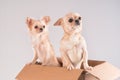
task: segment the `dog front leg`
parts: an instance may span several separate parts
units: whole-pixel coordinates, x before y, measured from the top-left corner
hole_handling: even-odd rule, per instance
[[[83,52],[83,66],[85,70],[92,70],[92,67],[88,65],[88,53],[86,49],[84,47]]]
[[[32,61],[32,64],[35,64],[37,59],[38,59],[37,53],[35,49],[34,53],[34,57]]]
[[[77,69],[80,69],[83,61],[83,57],[82,50],[80,45],[76,45],[75,48],[76,52],[73,53],[76,53],[78,55],[79,59],[78,65],[77,63],[75,67]]]
[[[78,64],[77,64],[75,68],[78,69],[80,69],[83,61],[83,60],[82,58]]]
[[[59,50],[61,51],[61,57],[62,59],[63,67],[67,67],[68,70],[74,69],[74,67],[69,58],[67,54],[67,53],[68,52],[63,49]]]
[[[35,49],[34,52],[34,56],[32,61],[28,63],[26,64],[28,65],[35,64],[37,59],[38,59],[37,53]]]

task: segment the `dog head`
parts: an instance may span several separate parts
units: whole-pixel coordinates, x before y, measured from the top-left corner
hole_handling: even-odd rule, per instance
[[[76,32],[80,32],[82,29],[82,23],[81,16],[77,13],[68,13],[68,14],[61,18],[57,20],[55,24],[53,25],[56,26],[62,26],[65,32],[69,33]]]
[[[37,20],[27,17],[26,22],[28,26],[28,28],[31,34],[38,35],[45,33],[47,30],[47,25],[50,21],[50,17],[48,16],[44,16],[42,19],[38,20]]]

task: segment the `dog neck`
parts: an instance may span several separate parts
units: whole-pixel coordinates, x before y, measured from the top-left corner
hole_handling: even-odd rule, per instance
[[[48,38],[48,34],[46,33],[41,34],[35,35],[31,34],[31,38],[33,47],[38,44],[44,43]]]
[[[70,32],[64,31],[64,35],[71,36],[77,35],[81,35],[81,32],[72,31]]]

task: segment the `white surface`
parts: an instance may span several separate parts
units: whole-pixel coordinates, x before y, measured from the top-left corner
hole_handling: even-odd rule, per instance
[[[39,19],[42,16],[46,15],[50,15],[51,16],[50,29],[50,38],[53,45],[55,49],[56,55],[58,56],[60,55],[59,50],[59,42],[63,34],[63,31],[61,27],[54,27],[53,25],[56,20],[60,17],[64,16],[66,13],[71,12],[76,12],[80,13],[83,18],[83,34],[87,42],[89,55],[89,59],[105,60],[120,68],[120,17],[120,0],[69,0],[18,0],[1,0],[0,3],[0,54],[0,80],[13,80],[26,63],[32,60],[33,54],[31,46],[30,37],[28,36],[28,32],[27,27],[25,23],[26,17],[29,16]]]

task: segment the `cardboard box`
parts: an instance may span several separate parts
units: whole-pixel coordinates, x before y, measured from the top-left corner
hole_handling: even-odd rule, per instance
[[[91,71],[84,71],[84,69],[76,69],[69,71],[65,68],[61,67],[60,67],[44,66],[36,64],[28,66],[27,64],[22,70],[17,76],[16,79],[19,80],[114,80],[118,78],[119,76],[120,78],[120,69],[117,68],[109,63],[105,61],[89,60],[89,65],[93,66],[93,70]]]

